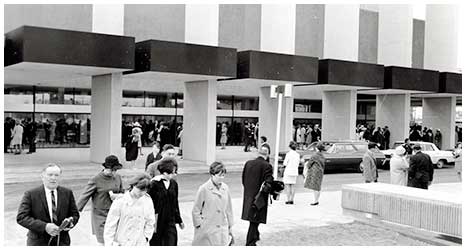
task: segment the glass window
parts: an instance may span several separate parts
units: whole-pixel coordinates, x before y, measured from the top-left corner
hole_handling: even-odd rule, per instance
[[[434,151],[433,147],[431,146],[433,145],[427,144],[423,144],[422,147],[422,151]]]
[[[75,89],[74,96],[74,104],[77,105],[90,105],[91,103],[91,90],[87,89]]]
[[[122,106],[129,107],[144,107],[144,92],[128,91],[123,91],[123,101]]]
[[[355,152],[355,150],[353,146],[349,144],[343,144],[341,145],[335,145],[335,152],[338,153],[344,153]]]
[[[299,99],[295,99],[294,102],[294,112],[309,113],[313,112],[318,113],[322,112],[322,101],[320,100],[309,100]]]
[[[233,97],[231,96],[217,96],[217,109],[222,110],[231,110],[232,108],[232,103]]]
[[[356,146],[357,151],[367,151],[368,147],[368,145],[366,144],[354,144],[355,148]]]
[[[233,107],[234,105],[234,110],[259,110],[259,98],[257,97],[242,97],[234,96],[234,102]]]

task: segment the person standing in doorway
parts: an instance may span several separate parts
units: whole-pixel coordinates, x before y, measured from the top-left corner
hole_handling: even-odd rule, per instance
[[[20,124],[19,120],[15,120],[15,125],[12,131],[11,136],[12,137],[11,144],[15,152],[15,154],[21,154],[22,150],[22,145],[24,129],[22,125]]]
[[[316,146],[317,152],[311,156],[311,158],[306,163],[303,172],[304,178],[304,187],[313,190],[314,201],[309,205],[315,206],[319,204],[319,200],[320,196],[321,186],[324,174],[325,166],[325,159],[322,152],[325,151],[325,147],[323,143],[319,142]]]
[[[221,132],[220,145],[221,143],[221,149],[225,149],[225,146],[227,142],[228,136],[227,138],[228,129],[225,123],[222,123]]]
[[[265,224],[267,219],[267,210],[269,195],[273,179],[273,172],[272,167],[266,160],[268,153],[268,149],[264,146],[260,146],[257,159],[247,161],[243,169],[242,176],[242,182],[244,190],[243,197],[243,206],[241,219],[245,220],[250,222],[246,240],[246,246],[255,246],[256,242],[260,240],[260,234],[258,228],[260,223]]]
[[[295,141],[290,141],[289,145],[290,151],[286,155],[283,164],[285,167],[283,181],[286,187],[287,199],[286,204],[294,204],[295,186],[298,174],[298,169],[300,162],[300,155],[296,151],[298,145]]]

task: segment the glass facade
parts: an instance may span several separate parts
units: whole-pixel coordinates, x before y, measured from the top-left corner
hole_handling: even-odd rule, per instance
[[[321,113],[322,111],[322,101],[320,100],[310,100],[298,99],[294,99],[294,108],[293,112],[306,113]]]
[[[252,97],[230,96],[217,96],[217,109],[220,110],[245,110],[258,111],[259,109],[259,98],[257,97]]]
[[[177,103],[176,108],[183,108],[183,94],[179,93],[159,93],[155,92],[135,91],[123,91],[123,101],[122,106],[127,107],[156,107],[171,108],[175,108],[175,103]]]
[[[227,134],[228,137],[226,145],[242,145],[244,141],[243,142],[244,123],[247,122],[257,124],[259,119],[255,117],[217,117],[216,132],[216,145],[220,145],[221,131],[221,127],[222,123],[225,123],[228,129]]]

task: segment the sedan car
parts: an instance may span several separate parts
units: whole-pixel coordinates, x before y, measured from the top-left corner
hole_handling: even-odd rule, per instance
[[[431,157],[432,163],[438,168],[443,168],[447,164],[454,163],[454,155],[452,151],[448,150],[439,150],[435,144],[429,142],[415,141],[409,143],[412,148],[415,144],[419,144],[423,153],[427,154]],[[385,155],[386,159],[385,161],[388,162],[393,154],[394,154],[395,148],[404,144],[405,143],[401,141],[396,141],[392,149],[380,151]]]
[[[325,150],[323,153],[325,160],[325,169],[353,169],[359,172],[363,172],[360,166],[363,156],[368,149],[368,143],[363,141],[322,141],[325,146]],[[316,147],[318,142],[314,142],[303,150],[297,150],[301,158],[299,169],[299,174],[302,174],[304,163],[309,160],[311,156],[317,152],[317,148]],[[375,154],[377,167],[381,169],[385,156],[378,149]],[[283,169],[283,161],[287,152],[280,152],[278,160],[280,165]]]

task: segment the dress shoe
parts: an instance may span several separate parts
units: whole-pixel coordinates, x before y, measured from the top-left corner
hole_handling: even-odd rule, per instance
[[[312,203],[309,205],[314,206],[315,206],[319,204],[319,202],[314,202],[316,203]]]

